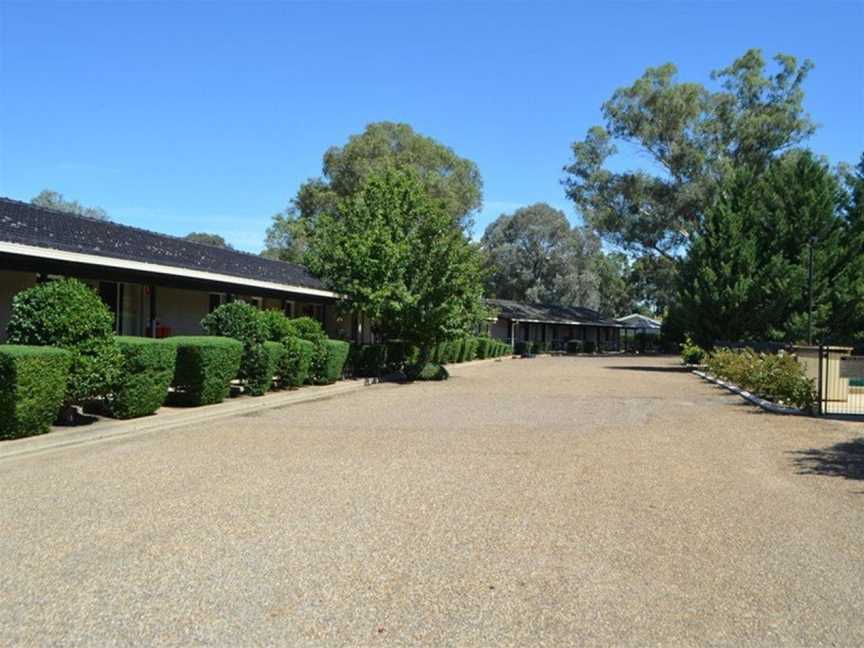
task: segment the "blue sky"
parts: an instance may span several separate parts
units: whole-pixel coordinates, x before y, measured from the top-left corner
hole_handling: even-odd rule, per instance
[[[821,127],[809,145],[835,162],[857,160],[864,147],[864,2],[680,3],[649,2],[473,3],[369,2],[311,3],[22,3],[0,1],[0,195],[26,200],[48,187],[88,205],[101,206],[120,222],[181,235],[193,230],[218,232],[242,250],[259,251],[271,216],[289,203],[302,180],[320,173],[322,152],[377,120],[405,121],[478,163],[484,179],[485,208],[477,219],[479,232],[492,219],[523,204],[544,200],[565,210],[575,223],[578,219],[559,185],[570,144],[600,119],[600,104],[619,86],[630,84],[646,67],[672,61],[678,65],[681,78],[709,83],[708,74],[753,47],[812,58],[816,65],[806,85],[806,107]],[[624,168],[647,164],[644,157],[628,152],[615,161]]]

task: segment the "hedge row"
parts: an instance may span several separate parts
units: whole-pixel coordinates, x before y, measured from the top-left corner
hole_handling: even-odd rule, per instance
[[[794,355],[783,352],[775,354],[756,353],[750,349],[736,350],[721,348],[712,352],[704,359],[707,365],[708,373],[732,383],[763,398],[780,404],[793,406],[808,411],[812,409],[817,397],[814,381],[807,376],[803,367]]]
[[[393,341],[383,344],[352,345],[350,356],[350,365],[354,375],[358,377],[379,377],[387,373],[403,371],[408,377],[433,375],[442,376],[435,368],[445,364],[464,362],[476,359],[489,359],[509,354],[511,350],[508,344],[486,337],[468,337],[440,343],[431,348],[427,354],[426,363],[432,365],[423,371],[422,355],[418,347],[399,341]]]
[[[346,342],[328,340],[319,322],[307,317],[290,320],[280,312],[262,311],[240,301],[221,306],[202,320],[202,326],[211,335],[168,338],[164,340],[117,336],[113,332],[113,316],[97,294],[87,285],[73,278],[42,283],[14,297],[7,344],[0,346],[0,439],[43,433],[60,416],[71,419],[75,406],[101,401],[110,415],[122,419],[150,415],[161,407],[171,388],[172,402],[189,405],[202,405],[221,402],[230,392],[232,381],[239,379],[249,395],[260,395],[275,387],[296,388],[306,383],[329,384],[341,378],[349,346]]]
[[[123,363],[120,375],[106,401],[109,412],[116,418],[124,419],[144,416],[154,413],[162,406],[169,388],[174,378],[177,352],[175,346],[154,339],[122,336],[115,339],[123,357]]]
[[[73,354],[68,351],[47,347],[4,345],[0,347],[0,438],[5,439],[44,433],[55,419],[63,403]]]

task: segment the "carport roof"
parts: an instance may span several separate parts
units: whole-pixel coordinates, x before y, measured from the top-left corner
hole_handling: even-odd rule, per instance
[[[620,328],[624,328],[623,324],[612,319],[605,318],[597,311],[583,307],[552,304],[523,303],[510,300],[496,299],[487,299],[487,304],[498,311],[500,317],[517,321],[557,324],[584,325]]]

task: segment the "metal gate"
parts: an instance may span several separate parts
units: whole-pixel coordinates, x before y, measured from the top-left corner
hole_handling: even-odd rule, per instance
[[[864,416],[864,356],[853,355],[850,347],[820,346],[818,352],[818,365],[817,386],[819,414],[826,415]]]

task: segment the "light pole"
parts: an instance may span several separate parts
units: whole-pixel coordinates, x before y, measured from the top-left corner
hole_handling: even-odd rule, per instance
[[[808,293],[808,299],[809,303],[808,310],[808,346],[812,346],[812,327],[813,305],[813,276],[814,254],[814,245],[816,242],[816,236],[811,234],[809,241]]]

